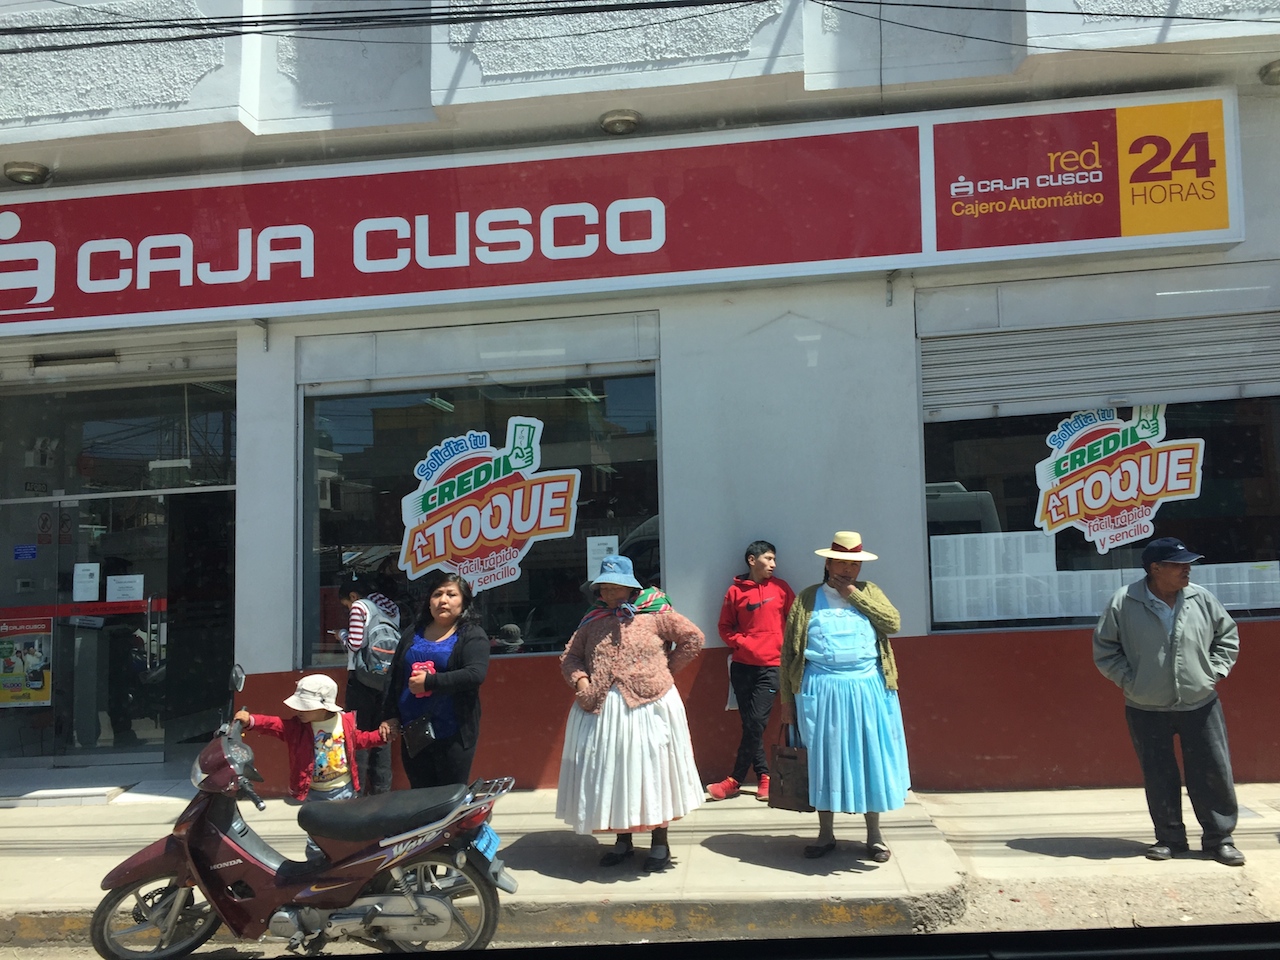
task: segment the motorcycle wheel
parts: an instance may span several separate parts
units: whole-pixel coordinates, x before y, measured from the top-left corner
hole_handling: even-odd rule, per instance
[[[477,950],[485,948],[494,936],[498,922],[499,902],[496,890],[486,877],[469,862],[457,867],[453,853],[434,851],[405,863],[403,869],[411,890],[415,895],[433,897],[444,902],[448,909],[452,920],[448,933],[441,939],[416,941],[393,939],[386,940],[394,950],[405,952],[426,952],[440,950]],[[390,890],[398,889],[392,880]]]
[[[90,936],[93,947],[104,960],[170,960],[188,955],[206,942],[222,922],[198,887],[180,886],[175,877],[161,877],[111,891],[99,904],[91,920]]]

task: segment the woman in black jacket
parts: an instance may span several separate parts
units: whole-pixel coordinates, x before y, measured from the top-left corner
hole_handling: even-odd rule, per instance
[[[404,631],[393,661],[381,716],[401,735],[401,757],[412,788],[470,783],[470,770],[477,742],[481,710],[478,689],[486,677],[491,647],[486,633],[472,614],[472,590],[458,574],[439,572],[430,576],[427,597],[415,622]]]

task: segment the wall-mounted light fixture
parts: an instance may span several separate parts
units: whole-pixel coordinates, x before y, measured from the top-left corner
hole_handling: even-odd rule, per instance
[[[638,128],[641,118],[637,111],[626,109],[609,110],[599,118],[599,124],[602,130],[609,134],[618,136],[631,134]]]
[[[43,164],[32,161],[9,161],[4,164],[3,171],[6,178],[15,183],[26,185],[34,185],[46,182],[51,176],[51,169]]]
[[[423,403],[447,413],[451,413],[456,409],[454,404],[434,394],[422,400]]]
[[[37,370],[50,368],[79,367],[102,365],[109,365],[113,366],[119,364],[119,356],[116,350],[107,351],[89,351],[58,354],[46,354],[34,355],[31,359],[31,367]]]
[[[1280,60],[1274,60],[1264,65],[1259,71],[1259,79],[1264,85],[1280,86]]]

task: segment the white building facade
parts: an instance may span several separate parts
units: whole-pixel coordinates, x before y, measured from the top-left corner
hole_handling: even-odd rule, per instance
[[[866,570],[904,613],[899,655],[914,783],[931,788],[1121,783],[1134,779],[1114,692],[1088,662],[1090,624],[1150,536],[1177,535],[1208,557],[1201,575],[1241,618],[1247,653],[1225,689],[1241,779],[1278,776],[1262,678],[1274,661],[1280,589],[1280,377],[1276,356],[1280,95],[1266,51],[1277,29],[1255,10],[1208,2],[1175,19],[1078,0],[1027,12],[789,1],[487,19],[476,5],[379,4],[382,20],[354,23],[342,4],[143,0],[74,8],[36,1],[0,18],[0,47],[15,79],[0,95],[5,180],[0,188],[0,453],[7,485],[0,492],[0,617],[8,637],[0,751],[18,760],[159,758],[212,728],[231,661],[244,664],[257,702],[274,702],[303,670],[345,672],[333,576],[353,566],[411,606],[422,575],[443,564],[473,581],[494,645],[484,724],[503,731],[476,760],[535,786],[552,784],[568,694],[555,659],[583,608],[581,587],[600,552],[621,550],[709,635],[709,651],[681,682],[707,781],[726,774],[736,740],[716,623],[722,594],[750,540],[770,539],[794,588],[819,579],[818,549],[839,529],[857,529],[881,559]]]

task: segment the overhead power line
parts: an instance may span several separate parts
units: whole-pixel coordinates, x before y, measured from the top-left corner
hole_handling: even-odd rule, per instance
[[[118,46],[192,41],[251,35],[285,36],[355,42],[421,45],[421,41],[343,37],[353,31],[383,31],[435,26],[468,25],[608,13],[695,11],[654,24],[707,16],[723,10],[756,5],[750,0],[643,0],[639,2],[577,0],[570,6],[559,0],[455,0],[447,5],[426,3],[409,6],[360,6],[300,14],[296,12],[224,17],[133,18],[123,14],[104,19],[0,25],[0,56],[27,53],[47,53]],[[883,18],[884,10],[1061,16],[1080,17],[1081,11],[1018,8],[967,3],[931,3],[907,0],[808,0],[844,15],[873,20],[884,25],[967,40],[1045,51],[1077,51],[1079,47],[1062,47],[973,35],[912,22]],[[1280,22],[1277,18],[1220,17],[1172,13],[1156,17],[1119,10],[1098,11],[1093,15],[1116,21],[1200,24],[1268,24]],[[599,34],[635,27],[628,25],[496,40],[491,42],[534,41]],[[63,0],[63,6],[83,11],[87,9]],[[1174,51],[1124,51],[1166,55]],[[5,38],[16,42],[3,47]],[[479,37],[473,43],[487,42]]]

